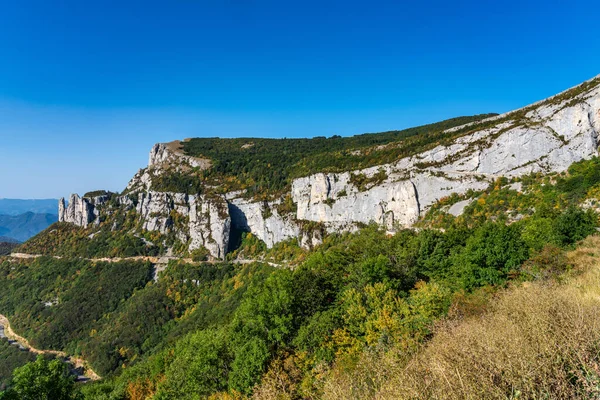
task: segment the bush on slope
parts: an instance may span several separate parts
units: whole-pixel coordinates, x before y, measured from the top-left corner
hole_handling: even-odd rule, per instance
[[[598,348],[600,321],[600,236],[589,237],[577,250],[569,252],[567,261],[574,266],[573,271],[548,281],[542,280],[516,285],[497,294],[485,313],[465,318],[449,319],[438,327],[432,340],[412,357],[407,357],[403,349],[397,347],[384,355],[364,353],[356,369],[346,372],[338,368],[325,383],[325,399],[343,398],[386,399],[461,399],[477,398],[496,399],[514,398],[583,399],[596,398],[600,393],[600,355]]]

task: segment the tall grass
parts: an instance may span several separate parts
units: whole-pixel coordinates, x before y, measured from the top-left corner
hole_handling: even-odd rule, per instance
[[[600,237],[589,237],[575,251],[568,253],[568,260],[575,268],[560,280],[548,280],[524,283],[505,290],[496,296],[486,312],[459,320],[448,320],[438,328],[432,340],[413,356],[404,354],[400,349],[379,353],[365,354],[356,368],[348,372],[337,366],[332,370],[324,386],[324,399],[331,399],[471,399],[581,399],[600,398]]]

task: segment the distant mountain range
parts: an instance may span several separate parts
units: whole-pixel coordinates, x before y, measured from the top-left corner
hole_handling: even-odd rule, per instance
[[[57,209],[58,199],[10,199],[0,198],[0,215],[11,215],[13,216],[29,212],[40,214],[57,214]]]
[[[54,199],[12,199],[0,198],[0,243],[19,242],[25,241],[58,220],[57,211],[58,200]]]
[[[0,243],[4,243],[19,244],[20,242],[16,239],[6,236],[0,236]]]
[[[45,229],[50,225],[58,220],[57,214],[27,212],[19,215],[0,215],[0,238],[5,237],[19,241],[25,241],[36,234]]]

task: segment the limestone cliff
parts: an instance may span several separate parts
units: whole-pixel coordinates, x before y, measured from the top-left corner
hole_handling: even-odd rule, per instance
[[[463,193],[470,189],[483,189],[495,178],[501,176],[517,176],[535,172],[564,171],[574,162],[597,155],[598,135],[600,128],[600,87],[597,78],[580,85],[581,90],[573,96],[564,96],[566,92],[522,109],[492,118],[476,125],[485,125],[489,126],[459,138],[449,145],[441,145],[423,153],[402,159],[397,162],[363,170],[340,174],[319,174],[295,180],[292,189],[293,199],[298,205],[297,219],[320,221],[338,226],[354,222],[374,221],[390,228],[396,224],[410,225],[430,206],[441,198],[453,192]],[[361,176],[366,182],[379,174],[382,178],[374,186],[362,191],[352,184],[351,176]]]
[[[210,160],[188,156],[181,151],[181,141],[174,141],[169,143],[159,143],[154,145],[150,152],[148,166],[163,170],[168,170],[173,168],[179,171],[194,168],[206,169],[211,167]]]
[[[374,222],[391,230],[411,225],[436,201],[454,192],[463,194],[470,189],[478,190],[486,188],[498,176],[518,176],[534,172],[563,171],[574,162],[597,155],[600,126],[600,76],[573,89],[527,107],[472,124],[466,133],[450,142],[393,162],[369,168],[339,173],[319,173],[294,180],[287,195],[294,204],[294,211],[279,212],[281,200],[266,202],[247,199],[239,192],[218,196],[191,195],[158,191],[153,188],[153,178],[171,173],[194,173],[211,167],[210,160],[187,156],[180,150],[180,142],[154,145],[150,153],[148,167],[137,173],[118,200],[121,205],[134,208],[144,230],[174,233],[191,250],[204,246],[216,257],[223,257],[227,251],[231,230],[252,232],[270,247],[281,241],[296,238],[305,246],[318,243],[320,232],[305,230],[306,222],[316,223],[327,232],[355,229],[362,224]],[[86,227],[98,219],[98,210],[105,200],[81,198],[73,194],[66,209],[62,198],[59,204],[59,220]],[[387,144],[401,148],[402,142]],[[459,132],[460,127],[449,131]]]
[[[66,207],[64,198],[59,199],[58,212],[58,218],[59,222],[68,222],[82,227],[86,227],[93,222],[98,223],[99,211],[97,207],[102,205],[108,200],[108,196],[98,196],[91,198],[81,197],[76,194],[71,194],[68,204]]]
[[[201,195],[196,196],[179,193],[170,193],[150,191],[138,193],[135,209],[144,230],[151,231],[158,231],[163,234],[173,231],[182,243],[188,243],[189,251],[204,247],[216,258],[223,258],[227,250],[229,239],[229,234],[231,221],[227,211],[227,204],[224,199],[207,199]],[[125,194],[124,198],[131,198]]]
[[[255,202],[241,198],[232,198],[229,203],[229,212],[231,216],[233,225],[237,230],[251,232],[264,242],[270,248],[277,243],[292,238],[300,237],[301,233],[300,227],[293,215],[280,215],[276,207],[276,203]]]

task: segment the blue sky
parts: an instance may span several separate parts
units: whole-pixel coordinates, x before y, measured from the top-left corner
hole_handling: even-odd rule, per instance
[[[97,189],[122,190],[130,177],[147,163],[147,154],[153,143],[194,136],[216,136],[307,137],[336,134],[347,135],[404,128],[460,115],[508,111],[553,94],[600,73],[599,6],[596,1],[464,1],[460,2],[340,1],[181,0],[175,1],[0,1],[0,198],[39,198],[55,197]]]

